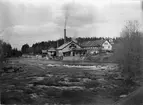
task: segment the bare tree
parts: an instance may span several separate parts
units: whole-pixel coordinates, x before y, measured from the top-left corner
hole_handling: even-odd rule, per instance
[[[121,34],[121,40],[118,46],[118,47],[115,52],[116,58],[116,59],[120,65],[122,71],[121,71],[123,76],[127,79],[129,79],[133,80],[139,77],[140,75],[141,77],[142,69],[142,53],[143,49],[142,40],[143,42],[142,34],[143,33],[139,32],[139,23],[136,21],[128,21],[127,24],[123,30]]]

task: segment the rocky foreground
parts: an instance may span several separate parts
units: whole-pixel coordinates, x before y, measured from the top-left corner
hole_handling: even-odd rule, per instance
[[[11,60],[9,63],[5,64],[2,71],[0,72],[1,78],[1,100],[2,104],[23,104],[44,105],[54,104],[59,105],[59,104],[78,105],[110,105],[116,101],[122,98],[127,96],[131,91],[135,90],[135,88],[134,84],[130,83],[130,85],[126,85],[126,83],[122,78],[120,75],[119,71],[116,67],[114,70],[109,68],[106,69],[90,70],[87,68],[82,69],[84,68],[57,66],[47,66],[44,68],[35,63],[31,64],[31,62],[25,60],[25,63],[18,62],[20,61],[18,60]]]

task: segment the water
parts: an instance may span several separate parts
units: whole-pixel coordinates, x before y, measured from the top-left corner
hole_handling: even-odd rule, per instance
[[[41,67],[59,67],[74,68],[78,68],[89,69],[96,70],[101,69],[105,70],[106,69],[111,69],[109,70],[117,68],[117,64],[113,63],[99,63],[91,62],[81,61],[83,62],[79,61],[55,61],[53,60],[39,59],[23,58],[22,58],[18,61],[21,63],[26,64],[24,63],[29,62],[30,65],[39,65]]]

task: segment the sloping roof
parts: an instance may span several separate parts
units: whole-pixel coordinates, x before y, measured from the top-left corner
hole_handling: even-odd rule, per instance
[[[114,40],[111,38],[110,39],[106,39],[112,46],[114,44]]]
[[[52,47],[47,50],[49,51],[56,51],[56,49]]]
[[[97,40],[93,41],[88,41],[81,43],[81,46],[84,47],[98,47],[102,46],[102,44],[106,41],[104,40]]]
[[[69,42],[65,43],[56,49],[58,49],[58,50],[62,49],[71,43],[72,42]]]
[[[72,40],[72,41],[66,43],[57,48],[59,50],[60,50],[64,48],[70,44],[71,43],[73,43],[71,42],[78,44],[76,42]]]

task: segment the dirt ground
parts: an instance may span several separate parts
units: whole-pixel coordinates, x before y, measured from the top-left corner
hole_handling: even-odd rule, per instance
[[[123,87],[122,85],[122,81],[120,80],[113,80],[113,76],[116,77],[118,76],[118,73],[113,73],[113,71],[100,69],[102,70],[95,70],[87,68],[68,67],[62,66],[60,65],[63,63],[59,62],[49,61],[36,59],[20,58],[14,58],[16,59],[11,59],[6,63],[4,68],[4,72],[1,73],[1,85],[0,87],[2,91],[1,94],[1,100],[2,104],[22,104],[41,105],[45,105],[54,104],[59,105],[63,104],[72,105],[110,105],[116,101],[119,97],[120,95],[127,94],[127,90],[119,88],[119,87]],[[48,64],[60,64],[57,66],[51,66]]]

